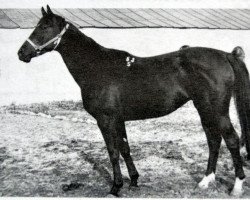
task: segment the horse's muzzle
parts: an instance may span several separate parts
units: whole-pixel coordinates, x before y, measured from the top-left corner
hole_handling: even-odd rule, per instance
[[[18,56],[21,61],[28,63],[31,61],[31,56],[29,55],[25,55],[21,49],[18,51]]]

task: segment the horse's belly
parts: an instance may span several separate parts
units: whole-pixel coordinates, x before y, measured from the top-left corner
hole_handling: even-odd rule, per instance
[[[125,120],[137,120],[142,119],[153,118],[162,116],[166,115],[166,112],[163,106],[158,105],[144,106],[140,106],[138,103],[138,106],[130,106],[132,105],[127,106],[124,110],[124,116]]]
[[[168,114],[174,111],[180,107],[184,104],[189,100],[187,96],[183,93],[172,90],[173,91],[165,92],[161,91],[155,92],[150,93],[152,94],[140,94],[142,93],[135,94],[131,94],[131,96],[123,97],[125,98],[123,107],[124,109],[124,116],[125,120],[136,120],[143,119],[160,117]]]

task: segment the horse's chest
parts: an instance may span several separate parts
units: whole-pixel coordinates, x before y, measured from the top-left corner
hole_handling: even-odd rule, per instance
[[[92,92],[90,93],[82,90],[82,98],[83,106],[86,111],[93,116],[97,115],[95,114],[101,111],[100,105],[101,105],[98,95],[95,95],[97,94]]]
[[[86,111],[90,113],[93,117],[97,117],[99,115],[110,113],[116,113],[120,111],[121,110],[120,97],[120,92],[118,88],[118,86],[112,85],[106,85],[108,86],[98,87],[94,87],[86,88],[82,89],[82,95],[83,105]]]

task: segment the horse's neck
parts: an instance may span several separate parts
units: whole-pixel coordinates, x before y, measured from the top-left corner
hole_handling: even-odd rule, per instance
[[[88,76],[88,71],[93,71],[93,67],[97,68],[99,62],[98,62],[105,53],[105,48],[96,43],[95,41],[85,35],[75,27],[71,24],[70,27],[66,32],[61,41],[57,49],[57,50],[61,55],[65,63],[73,77],[77,82],[81,82],[80,78],[81,79],[85,77],[83,76]]]

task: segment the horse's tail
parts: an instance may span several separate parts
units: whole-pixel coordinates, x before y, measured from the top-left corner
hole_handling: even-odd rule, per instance
[[[242,48],[240,47],[235,47],[232,52],[232,53],[227,55],[227,57],[234,71],[235,77],[234,91],[235,103],[239,119],[241,127],[241,145],[246,145],[247,155],[248,153],[247,158],[250,159],[250,86],[249,75],[248,71],[244,62],[245,54]]]

